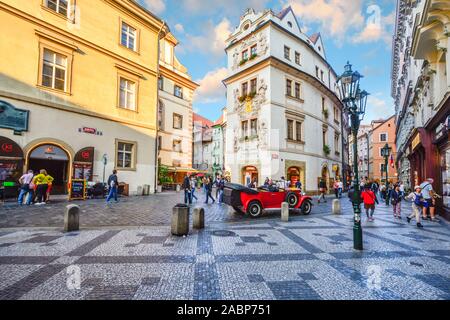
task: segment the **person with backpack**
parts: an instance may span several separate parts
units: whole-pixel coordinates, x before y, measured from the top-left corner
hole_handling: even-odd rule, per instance
[[[187,173],[184,179],[182,184],[182,188],[184,191],[184,203],[187,204],[192,204],[192,193],[191,191],[192,187],[190,179],[189,173]]]
[[[366,185],[364,190],[361,194],[361,198],[364,204],[364,209],[365,207],[367,217],[369,222],[373,222],[374,220],[373,215],[374,215],[376,199],[374,192],[371,190],[371,186],[370,185]]]
[[[421,192],[423,196],[424,200],[427,204],[423,206],[423,214],[422,219],[426,220],[430,219],[433,222],[438,222],[438,220],[435,216],[435,196],[436,194],[434,190],[432,185],[434,181],[432,178],[428,178],[427,180],[423,182],[420,186],[421,188]],[[428,218],[428,210],[430,214],[430,218]]]
[[[420,186],[415,186],[414,190],[415,191],[411,193],[404,199],[411,200],[412,202],[412,209],[413,211],[411,215],[407,217],[407,222],[410,223],[413,217],[414,218],[415,217],[418,229],[419,228],[423,228],[423,226],[421,223],[421,212],[425,202],[422,195]]]
[[[106,200],[107,203],[111,203],[110,202],[113,197],[116,203],[118,202],[118,183],[117,170],[113,170],[112,174],[108,177],[108,183],[109,191],[108,196]]]
[[[391,193],[391,202],[393,206],[394,219],[395,218],[402,219],[401,216],[401,209],[402,193],[400,190],[400,185],[398,184],[397,183],[394,187],[394,188]]]

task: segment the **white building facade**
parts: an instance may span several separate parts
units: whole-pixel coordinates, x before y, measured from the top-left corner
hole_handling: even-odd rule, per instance
[[[342,105],[338,96],[335,72],[327,61],[320,33],[309,37],[301,31],[292,9],[288,7],[278,14],[270,10],[258,13],[250,8],[241,18],[240,24],[227,41],[228,77],[224,81],[227,88],[227,122],[225,168],[230,172],[232,182],[246,184],[256,179],[260,185],[266,177],[278,180],[284,177],[294,183],[300,179],[306,192],[318,192],[318,182],[322,177],[330,186],[336,178],[342,178],[343,167],[342,116]]]
[[[193,149],[193,129],[192,125],[193,119],[193,111],[192,104],[194,91],[198,86],[191,78],[188,74],[188,70],[177,60],[175,53],[175,48],[178,42],[170,32],[165,38],[160,41],[159,77],[158,82],[159,95],[158,114],[158,164],[168,168],[169,175],[174,183],[181,183],[186,173],[192,171]]]

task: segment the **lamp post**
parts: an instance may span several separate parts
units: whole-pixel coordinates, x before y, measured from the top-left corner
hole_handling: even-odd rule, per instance
[[[105,184],[105,176],[106,166],[108,161],[107,154],[104,154],[102,158],[102,162],[104,166],[103,171],[103,184]]]
[[[392,148],[386,143],[384,147],[381,150],[381,154],[384,158],[385,162],[386,184],[386,194],[385,198],[386,202],[386,205],[389,206],[389,196],[388,189],[389,191],[388,172],[388,161]]]
[[[360,90],[360,80],[363,76],[358,72],[352,70],[352,66],[348,61],[344,73],[338,78],[338,82],[342,101],[344,105],[344,109],[350,116],[353,139],[353,160],[354,182],[354,190],[352,202],[353,203],[354,219],[353,235],[354,249],[359,250],[363,250],[363,243],[361,221],[361,203],[359,179],[358,168],[358,155],[357,140],[360,124],[364,117],[368,97],[369,93]]]

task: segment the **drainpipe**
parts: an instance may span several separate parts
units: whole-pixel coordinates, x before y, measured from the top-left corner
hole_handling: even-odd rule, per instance
[[[155,174],[154,187],[155,193],[157,192],[158,180],[159,166],[158,162],[159,148],[159,144],[158,140],[159,136],[159,126],[158,122],[159,104],[159,87],[160,65],[160,40],[164,39],[163,38],[162,35],[166,36],[163,30],[166,25],[165,21],[163,20],[162,26],[158,32],[158,36],[157,57],[157,92],[156,99],[157,97],[156,114],[156,128],[155,151]]]

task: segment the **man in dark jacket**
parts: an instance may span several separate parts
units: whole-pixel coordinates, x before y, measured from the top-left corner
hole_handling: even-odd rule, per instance
[[[118,184],[117,170],[113,170],[113,173],[109,176],[108,181],[109,193],[106,201],[107,201],[108,204],[113,197],[114,197],[115,202],[118,202],[117,196]]]
[[[212,199],[213,203],[215,202],[215,199],[213,198],[211,192],[212,194],[213,182],[212,183],[211,178],[208,177],[206,180],[205,189],[206,187],[206,197],[205,204],[208,204],[209,199]]]
[[[191,187],[191,183],[189,173],[187,173],[183,181],[182,187],[184,190],[184,203],[187,204],[192,204]]]

